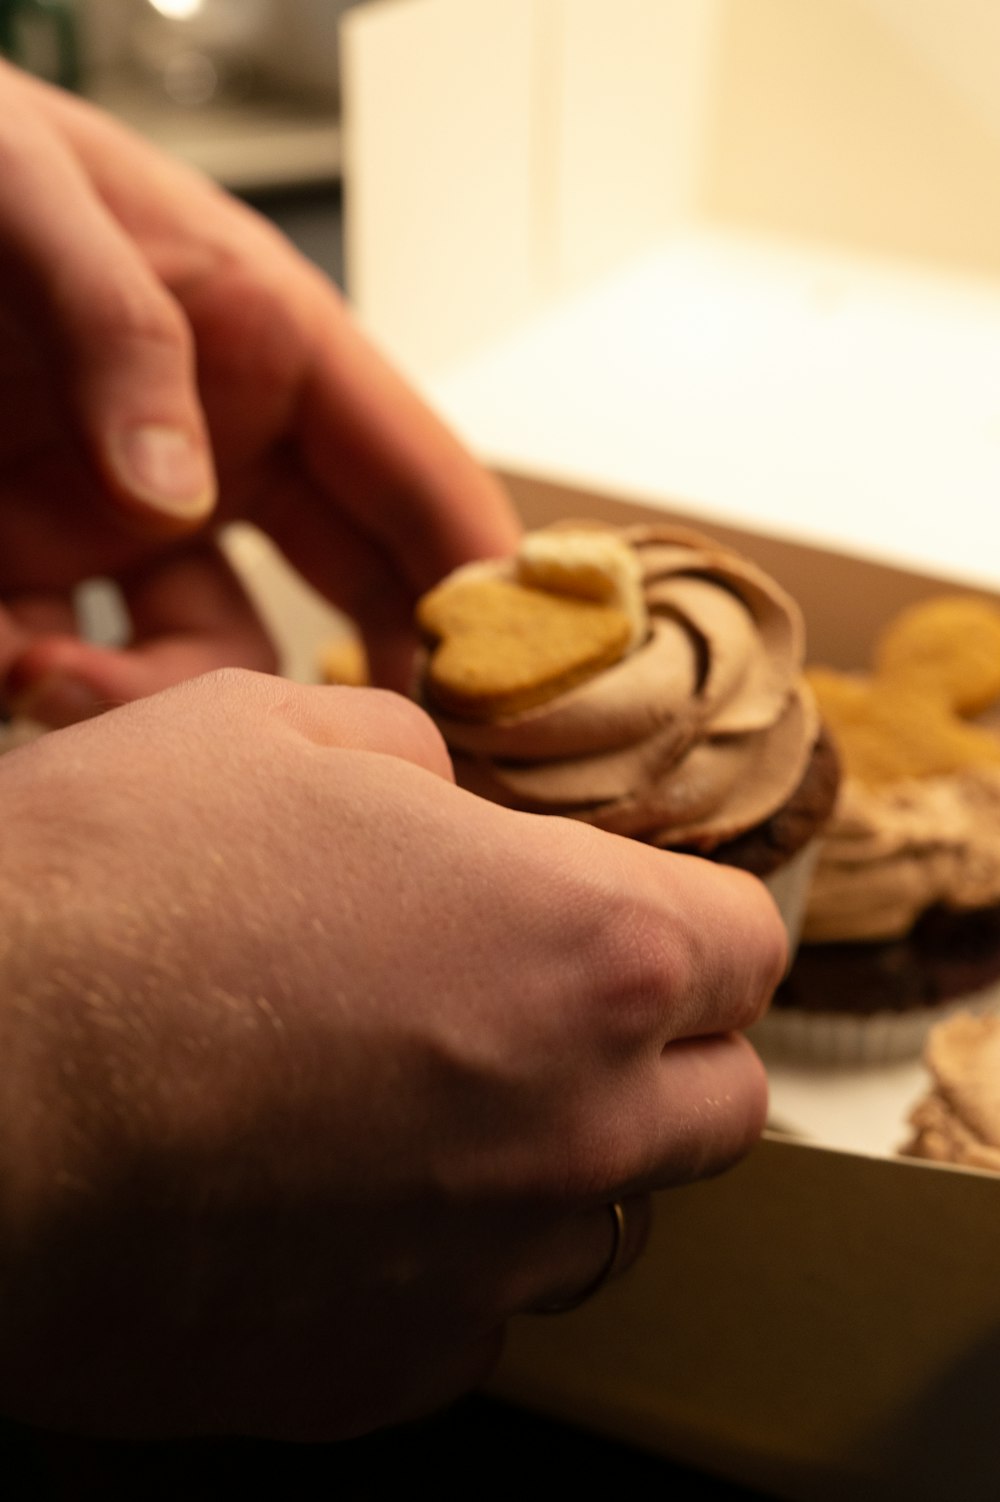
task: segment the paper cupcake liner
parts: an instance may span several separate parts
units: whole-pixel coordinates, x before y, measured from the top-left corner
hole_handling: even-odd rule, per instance
[[[793,855],[788,861],[762,880],[776,902],[788,935],[790,963],[797,949],[802,928],[810,885],[821,843],[819,838],[814,838]]]
[[[765,1060],[828,1065],[883,1065],[919,1057],[931,1028],[961,1011],[983,1014],[1000,1013],[1000,981],[978,991],[953,998],[940,1004],[899,1013],[854,1014],[804,1011],[791,1008],[773,1008],[747,1035]]]

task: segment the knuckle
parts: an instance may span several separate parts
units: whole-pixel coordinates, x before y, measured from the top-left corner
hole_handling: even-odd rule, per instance
[[[272,703],[290,687],[283,681],[268,673],[245,667],[231,666],[222,666],[209,670],[185,684],[180,684],[175,691],[192,693],[205,698],[213,704],[225,701],[234,706],[247,706],[252,702],[263,698]]]
[[[659,926],[647,893],[631,879],[617,842],[572,820],[547,819],[550,858],[560,877],[553,893],[557,906],[552,920],[580,980],[578,999],[598,1019],[603,1034],[615,1049],[640,1044],[661,1031],[663,1000],[678,984],[676,957]]]
[[[730,1001],[737,1009],[730,1026],[741,1030],[758,1021],[789,964],[789,938],[787,929],[772,898],[759,879],[744,872],[727,868],[726,873],[739,897],[739,906],[730,909],[734,930],[720,955],[725,974],[731,977],[729,993]]]
[[[531,1166],[525,1164],[524,1187],[533,1202],[559,1207],[563,1211],[575,1211],[585,1207],[605,1203],[641,1172],[645,1157],[645,1145],[633,1124],[626,1124],[610,1107],[610,1102],[591,1092],[581,1092],[571,1101],[564,1103],[552,1132],[536,1143]]]
[[[699,1108],[683,1125],[675,1138],[671,1180],[676,1183],[691,1182],[723,1173],[742,1160],[757,1142],[766,1124],[768,1097],[766,1073],[759,1057],[744,1037],[733,1035],[720,1042],[728,1057],[728,1088],[723,1096],[710,1080],[705,1087]]]
[[[364,740],[375,750],[386,749],[408,760],[433,770],[450,780],[452,776],[451,762],[443,737],[431,718],[418,704],[402,695],[388,690],[369,688],[359,700],[356,690],[341,690],[343,694],[352,695],[353,713]]]
[[[673,937],[658,929],[648,914],[636,911],[631,903],[623,902],[604,914],[602,939],[604,948],[607,979],[611,992],[610,1001],[618,1027],[638,1042],[649,1040],[658,1045],[663,1041],[666,1019],[692,992],[692,979],[687,970],[685,953]]]
[[[171,362],[189,363],[193,352],[193,336],[181,308],[164,289],[141,276],[102,278],[98,285],[92,286],[88,296],[81,304],[78,286],[67,281],[67,274],[58,269],[50,292],[56,312],[70,302],[86,322],[88,334],[98,348],[130,347]]]
[[[586,839],[576,852],[575,880],[567,883],[563,898],[592,1004],[607,1010],[607,1022],[620,1044],[661,1046],[672,1037],[743,1030],[759,1019],[787,963],[784,930],[759,882],[735,871],[724,874],[700,860],[696,874],[689,857],[675,857],[666,852],[643,852],[664,865],[665,882],[650,879],[660,869],[646,860],[635,862],[627,845],[573,825]]]
[[[696,975],[686,947],[653,909],[625,885],[616,883],[610,891],[604,886],[598,900],[576,901],[581,961],[590,980],[593,1003],[602,1008],[620,1043],[660,1045],[663,1041],[665,1016],[691,992]]]
[[[417,703],[401,694],[388,690],[372,687],[367,692],[364,700],[382,716],[391,717],[404,733],[421,739],[436,746],[444,744],[442,735],[428,713]],[[351,693],[349,689],[343,692]]]
[[[226,665],[211,670],[204,675],[201,681],[204,686],[214,690],[228,691],[233,690],[249,694],[262,680],[267,682],[267,678],[248,668]]]

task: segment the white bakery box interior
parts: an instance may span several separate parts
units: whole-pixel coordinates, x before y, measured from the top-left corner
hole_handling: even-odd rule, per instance
[[[367,328],[481,456],[504,475],[529,525],[563,516],[672,517],[735,543],[788,587],[806,612],[810,659],[845,668],[866,666],[873,633],[904,604],[946,588],[1000,595],[1000,10],[979,0],[403,0],[374,0],[349,12],[341,33],[348,289]],[[570,1317],[518,1322],[495,1382],[497,1392],[789,1499],[995,1499],[1000,1488],[1000,1177],[984,1172],[901,1160],[908,1111],[927,1084],[916,1058],[884,1069],[771,1067],[772,1129],[743,1166],[717,1180],[660,1195],[650,1250],[629,1276]],[[291,672],[309,677],[332,619],[277,568],[259,538],[238,533],[232,547],[286,642]]]

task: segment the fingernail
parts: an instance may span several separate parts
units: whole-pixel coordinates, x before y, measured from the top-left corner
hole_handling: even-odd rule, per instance
[[[111,458],[120,480],[131,493],[145,503],[169,514],[191,518],[207,515],[214,503],[215,495],[214,477],[205,452],[184,430],[164,425],[150,425],[135,428],[117,436],[112,443]]]
[[[20,691],[8,692],[8,701],[14,717],[32,720],[54,727],[63,727],[94,716],[110,705],[100,701],[88,685],[63,675],[52,674],[42,678],[32,685]]]

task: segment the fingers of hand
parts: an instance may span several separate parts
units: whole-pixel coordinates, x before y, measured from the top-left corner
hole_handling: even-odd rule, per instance
[[[298,732],[322,746],[349,750],[368,751],[401,759],[450,782],[454,780],[452,765],[443,740],[432,720],[413,702],[391,691],[366,688],[361,689],[330,686],[319,688],[296,688],[282,699],[282,713]]]
[[[668,1047],[661,1057],[659,1119],[648,1124],[653,1143],[652,1158],[655,1166],[643,1180],[644,1187],[685,1183],[720,1173],[741,1159],[757,1141],[766,1123],[768,1096],[766,1073],[759,1057],[743,1036],[732,1034],[716,1038],[683,1040]]]
[[[552,820],[544,820],[551,876],[534,896],[547,941],[535,961],[529,999],[541,990],[533,1009],[563,1034],[545,1045],[553,1057],[576,1062],[562,1074],[554,1070],[549,1089],[557,1182],[580,1192],[609,1197],[624,1188],[642,1192],[719,1171],[745,1153],[763,1129],[767,1102],[766,1081],[760,1061],[740,1032],[760,1016],[782,971],[786,941],[773,905],[760,883],[693,857],[679,857]],[[494,904],[500,901],[500,878],[496,878]]]
[[[170,706],[161,698],[149,709],[158,716],[166,713],[173,722],[203,724],[210,735],[217,735],[221,721],[234,732],[245,721],[257,743],[283,755],[282,749],[272,736],[276,723],[298,739],[332,750],[363,751],[400,759],[451,783],[454,775],[443,739],[430,718],[415,703],[387,690],[302,685],[268,673],[226,669],[220,671],[184,672],[170,679]],[[83,683],[94,693],[115,687],[90,713],[136,698],[143,698],[165,685],[149,683],[153,677],[184,664],[196,668],[193,655],[213,648],[211,639],[201,648],[196,637],[187,643],[180,636],[145,645],[140,653],[111,652],[69,639],[49,638],[33,647],[32,665],[47,651],[71,672],[73,684]],[[52,673],[37,682],[37,698],[28,690],[14,700],[20,711],[41,719],[40,709],[57,703],[62,684]],[[330,769],[308,768],[328,795],[343,784]],[[370,786],[392,785],[393,773],[375,762]],[[282,769],[297,768],[300,779],[306,770],[297,758],[285,756]],[[16,685],[21,685],[21,661],[9,675]],[[335,809],[337,797],[327,796]],[[378,804],[372,793],[373,811]]]
[[[301,455],[304,481],[325,513],[314,526],[304,505],[267,506],[267,526],[317,586],[356,617],[367,639],[375,680],[403,690],[412,649],[411,598],[470,557],[510,551],[520,532],[511,504],[500,486],[376,352],[351,320],[335,291],[298,255],[239,206],[182,173],[78,101],[24,85],[25,111],[33,126],[27,146],[13,137],[7,151],[24,181],[0,196],[0,227],[16,254],[69,381],[68,391],[108,491],[144,521],[176,529],[196,524],[210,510],[215,485],[202,412],[193,381],[193,328],[218,462],[228,478],[226,432],[249,436],[244,402],[235,425],[225,379],[213,381],[205,349],[227,320],[192,302],[192,280],[170,274],[179,249],[201,252],[210,270],[225,252],[222,302],[212,288],[212,308],[240,302],[238,267],[253,270],[271,290],[291,336],[280,344],[286,374],[275,384],[272,359],[255,346],[246,365],[260,385],[278,386],[280,420]],[[358,539],[365,567],[335,562],[333,580],[323,576],[344,532]],[[138,240],[182,301],[169,296],[136,245]],[[400,604],[390,620],[384,602],[392,597]]]
[[[202,521],[214,503],[215,483],[203,418],[196,392],[190,335],[181,311],[150,270],[140,252],[103,204],[72,154],[35,109],[30,91],[24,90],[24,109],[0,120],[0,231],[9,275],[27,306],[34,310],[59,383],[111,497],[131,509],[167,518],[172,526]]]
[[[669,1042],[745,1029],[760,1017],[785,969],[788,939],[774,903],[760,880],[699,857],[678,855],[590,829],[572,821],[544,820],[552,848],[550,857],[563,882],[553,893],[566,899],[559,915],[595,1001],[619,1029],[635,1028],[634,1036],[655,1045],[657,1053]]]
[[[629,853],[649,866],[649,875],[660,884],[659,932],[652,927],[656,906],[645,915],[644,934],[632,936],[638,970],[621,969],[620,979],[634,983],[630,1001],[640,1016],[658,1016],[659,1045],[653,1072],[645,1076],[649,1091],[637,1096],[632,1123],[640,1153],[638,1188],[684,1182],[723,1170],[748,1151],[764,1128],[767,1106],[766,1076],[758,1057],[740,1033],[763,1013],[785,968],[787,937],[769,894],[757,879],[696,857],[682,857],[640,848]]]
[[[277,664],[273,645],[239,579],[222,553],[208,541],[167,555],[129,577],[122,592],[133,630],[131,645],[122,652],[97,646],[68,634],[66,621],[46,632],[36,612],[34,634],[21,636],[20,650],[8,660],[3,696],[16,712],[52,726],[63,726],[226,665],[272,672]],[[27,601],[19,603],[19,622],[31,623]]]
[[[254,514],[259,525],[276,541],[296,569],[324,597],[334,603],[357,624],[364,638],[372,681],[404,693],[411,687],[417,638],[413,626],[414,592],[385,550],[356,526],[348,515],[337,514],[331,493],[322,491],[296,467],[269,489],[266,501]]]
[[[318,310],[324,329],[302,407],[302,434],[311,474],[328,493],[338,495],[355,522],[393,559],[414,592],[426,590],[457,564],[475,557],[510,552],[516,545],[520,529],[511,504],[497,480],[478,464],[430,409],[372,347],[339,302],[331,299]]]
[[[621,1276],[634,1264],[645,1246],[651,1221],[651,1202],[646,1195],[614,1201],[565,1221],[540,1250],[531,1270],[531,1278],[536,1290],[528,1295],[523,1305],[527,1312],[550,1314],[568,1312],[597,1295],[605,1285]]]

